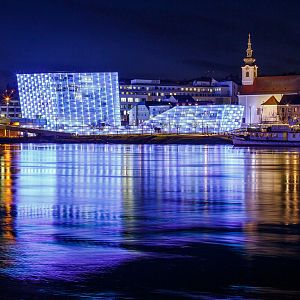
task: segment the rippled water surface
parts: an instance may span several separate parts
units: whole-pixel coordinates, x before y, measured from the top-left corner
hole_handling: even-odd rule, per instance
[[[65,297],[110,298],[158,298],[171,299],[184,297],[205,299],[210,298],[300,298],[300,291],[299,162],[300,151],[295,149],[252,149],[227,146],[153,145],[41,145],[0,145],[1,172],[0,209],[0,285],[2,298]]]

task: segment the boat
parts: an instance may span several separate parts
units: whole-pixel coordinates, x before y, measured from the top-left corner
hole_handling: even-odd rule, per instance
[[[244,132],[232,135],[232,139],[234,146],[261,146],[276,147],[280,146],[287,147],[300,147],[300,129],[299,125],[295,126],[283,125],[273,125],[269,127],[248,128]]]

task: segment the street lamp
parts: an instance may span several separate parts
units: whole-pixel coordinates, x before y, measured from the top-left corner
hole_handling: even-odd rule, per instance
[[[14,92],[14,90],[12,89],[8,89],[2,94],[2,98],[6,105],[6,117],[9,118],[9,105],[12,98],[12,96]]]
[[[11,98],[8,96],[7,95],[4,99],[6,103],[6,117],[9,118],[9,105]]]

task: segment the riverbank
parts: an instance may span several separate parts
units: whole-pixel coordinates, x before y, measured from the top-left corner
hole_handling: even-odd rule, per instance
[[[145,135],[137,134],[131,134],[129,135],[98,135],[63,137],[14,137],[10,138],[8,137],[4,137],[0,138],[0,144],[25,143],[88,143],[123,144],[231,144],[232,142],[230,137],[222,135],[211,135],[189,134],[143,134]]]

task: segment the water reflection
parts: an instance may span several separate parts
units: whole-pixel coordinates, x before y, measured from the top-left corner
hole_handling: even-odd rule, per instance
[[[0,177],[1,184],[0,185],[0,214],[1,218],[0,225],[0,264],[1,268],[8,268],[11,264],[11,253],[14,244],[16,240],[15,219],[15,200],[14,202],[15,177],[17,176],[18,170],[17,168],[13,168],[11,164],[14,159],[18,160],[18,154],[19,146],[12,147],[8,146],[3,146],[0,150],[0,162],[1,166]]]
[[[299,250],[299,158],[299,151],[234,148],[230,146],[158,145],[30,145],[2,146],[0,154],[1,168],[1,246],[0,250],[1,264],[1,273],[12,278],[38,280],[60,279],[74,281],[92,274],[110,272],[122,264],[151,257],[167,255],[171,260],[169,249],[185,247],[196,244],[223,245],[249,257],[262,256],[285,256],[296,257]],[[156,251],[157,246],[163,249],[164,254]],[[283,243],[286,251],[282,253]]]

